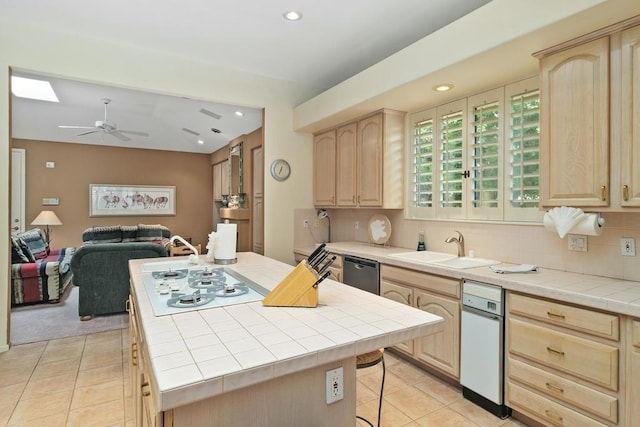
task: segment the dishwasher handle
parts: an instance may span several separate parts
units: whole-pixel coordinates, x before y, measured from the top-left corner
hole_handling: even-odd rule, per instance
[[[345,256],[343,262],[353,264],[356,269],[362,269],[366,267],[371,268],[379,268],[379,264],[377,261],[361,258],[350,256]]]

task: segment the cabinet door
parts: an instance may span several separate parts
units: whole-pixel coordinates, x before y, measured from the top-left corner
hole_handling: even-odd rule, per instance
[[[335,206],[335,192],[336,188],[335,184],[336,174],[336,132],[333,130],[314,136],[314,206]]]
[[[637,404],[640,402],[640,320],[634,320],[630,319],[629,324],[632,333],[628,351],[629,355],[629,365],[626,377],[628,390],[626,399],[627,403],[627,424],[630,426],[636,426],[640,421],[640,405]]]
[[[382,206],[382,166],[383,144],[383,114],[381,113],[362,120],[358,121],[358,159],[359,165],[357,179],[357,204],[360,206]]]
[[[220,163],[221,167],[221,177],[220,182],[222,195],[230,195],[230,168],[229,161],[227,160]]]
[[[356,206],[357,166],[357,149],[357,123],[351,123],[337,129],[336,138],[336,162],[337,160],[336,203],[337,206],[349,207]]]
[[[609,36],[541,58],[541,168],[541,192],[542,204],[546,206],[609,206]]]
[[[380,282],[380,294],[381,296],[406,305],[412,305],[413,299],[413,289],[383,280]],[[411,355],[414,355],[414,340],[401,343],[394,346],[395,348]]]
[[[416,341],[415,356],[420,360],[456,378],[459,378],[460,344],[460,304],[458,301],[441,297],[427,292],[415,290],[417,308],[439,316],[444,319],[444,328],[441,332],[417,339]]]
[[[220,201],[222,198],[222,185],[221,181],[222,171],[222,163],[217,164],[213,165],[213,197],[214,201]]]
[[[621,98],[622,106],[621,111],[622,117],[621,124],[621,163],[620,167],[621,175],[621,206],[640,206],[640,156],[640,86],[637,82],[640,82],[640,26],[622,31],[621,62]]]

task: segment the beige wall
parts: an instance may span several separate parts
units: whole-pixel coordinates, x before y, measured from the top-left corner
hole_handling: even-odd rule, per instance
[[[208,154],[202,154],[78,144],[14,139],[13,147],[26,149],[26,193],[25,230],[34,227],[29,224],[41,210],[53,210],[64,225],[51,227],[52,247],[81,246],[81,232],[88,227],[98,225],[110,225],[161,224],[167,226],[173,234],[191,237],[193,243],[206,245],[207,234],[212,230],[212,172]],[[176,216],[89,217],[89,184],[150,185],[170,185],[176,187]],[[60,199],[60,206],[42,206],[43,197],[55,197]],[[47,161],[55,162],[55,169],[44,168]]]

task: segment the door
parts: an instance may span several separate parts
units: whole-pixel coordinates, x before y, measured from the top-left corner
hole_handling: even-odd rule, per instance
[[[26,153],[25,149],[12,149],[11,174],[11,233],[16,234],[24,231],[26,181],[25,177]]]
[[[314,139],[314,155],[313,159],[314,175],[314,206],[335,206],[336,174],[336,132],[332,130],[315,136]]]
[[[356,190],[357,182],[356,178],[357,164],[357,160],[356,156],[357,150],[357,124],[356,122],[337,128],[336,141],[336,170],[337,174],[336,191],[336,206],[351,207],[356,206]]]
[[[640,79],[640,25],[622,32],[621,67],[622,89],[621,93],[623,118],[621,122],[621,163],[620,167],[621,173],[621,205],[627,207],[640,207],[640,170],[638,166],[640,161],[640,88],[637,83]]]
[[[381,113],[359,121],[358,126],[358,150],[357,154],[359,164],[357,182],[357,202],[359,206],[368,206],[373,207],[378,206],[382,206],[382,174],[383,128],[383,115]]]

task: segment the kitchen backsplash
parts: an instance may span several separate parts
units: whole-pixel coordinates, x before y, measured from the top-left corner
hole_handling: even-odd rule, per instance
[[[331,226],[331,241],[354,241],[369,242],[368,223],[373,214],[385,214],[391,221],[392,234],[389,242],[391,246],[413,249],[417,247],[419,230],[424,229],[427,250],[456,254],[456,245],[444,243],[446,238],[455,235],[454,230],[458,230],[464,235],[466,251],[473,250],[477,257],[490,258],[517,264],[532,264],[552,269],[631,280],[640,281],[640,250],[635,257],[621,256],[620,251],[620,237],[633,237],[640,245],[640,213],[603,213],[606,222],[601,236],[588,236],[587,252],[568,251],[568,237],[560,239],[557,234],[547,231],[541,224],[525,225],[461,222],[438,220],[405,220],[403,210],[347,209],[328,209]],[[305,247],[326,240],[329,220],[317,218],[316,209],[296,209],[294,216],[294,247]],[[309,221],[309,229],[303,226],[305,218]]]

